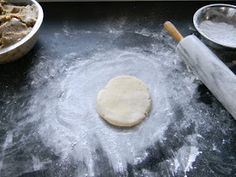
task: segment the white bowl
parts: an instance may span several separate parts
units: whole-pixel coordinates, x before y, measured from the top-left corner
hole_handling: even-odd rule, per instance
[[[41,25],[43,21],[43,12],[42,8],[39,3],[35,0],[9,0],[11,1],[7,1],[7,2],[15,4],[22,4],[22,3],[26,5],[29,4],[31,5],[32,4],[36,5],[38,12],[38,14],[36,22],[29,34],[28,34],[22,39],[14,44],[4,48],[0,49],[0,64],[5,63],[6,63],[19,59],[31,50],[35,44],[38,38],[38,32]]]

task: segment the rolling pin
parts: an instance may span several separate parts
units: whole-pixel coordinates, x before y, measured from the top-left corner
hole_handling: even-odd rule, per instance
[[[236,118],[236,76],[215,54],[194,35],[190,35],[184,38],[179,31],[175,27],[171,22],[168,21],[164,23],[164,27],[174,39],[178,42],[177,49],[178,54],[192,71],[204,84],[211,92],[222,104],[228,111],[232,115],[235,120]]]

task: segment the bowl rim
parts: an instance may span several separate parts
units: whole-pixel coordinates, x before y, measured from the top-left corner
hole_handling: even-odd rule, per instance
[[[202,11],[207,8],[216,7],[230,7],[235,9],[236,11],[236,6],[231,4],[217,3],[215,4],[210,4],[202,7],[197,10],[194,14],[193,18],[193,22],[194,26],[199,33],[205,38],[210,41],[222,47],[228,47],[226,48],[236,49],[236,44],[232,46],[232,45],[223,44],[215,41],[214,39],[210,38],[199,28],[199,23],[198,25],[197,20]]]
[[[29,40],[30,39],[36,34],[40,27],[43,21],[44,15],[43,10],[40,4],[35,0],[31,0],[29,1],[33,3],[32,4],[36,5],[38,12],[38,14],[36,22],[33,27],[31,31],[24,37],[19,41],[14,44],[11,45],[7,47],[0,49],[0,55],[5,54],[19,47]]]

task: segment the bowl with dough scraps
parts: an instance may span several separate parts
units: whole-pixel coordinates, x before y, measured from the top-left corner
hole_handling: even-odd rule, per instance
[[[10,62],[19,59],[31,50],[35,44],[38,38],[38,32],[41,25],[43,21],[43,12],[42,8],[39,3],[35,0],[0,0],[0,64]]]

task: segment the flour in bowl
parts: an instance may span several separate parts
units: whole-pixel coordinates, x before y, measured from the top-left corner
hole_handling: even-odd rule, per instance
[[[199,27],[202,31],[205,34],[211,39],[217,42],[218,43],[229,46],[233,46],[236,47],[236,26],[222,22],[215,22],[207,20],[200,23]]]

